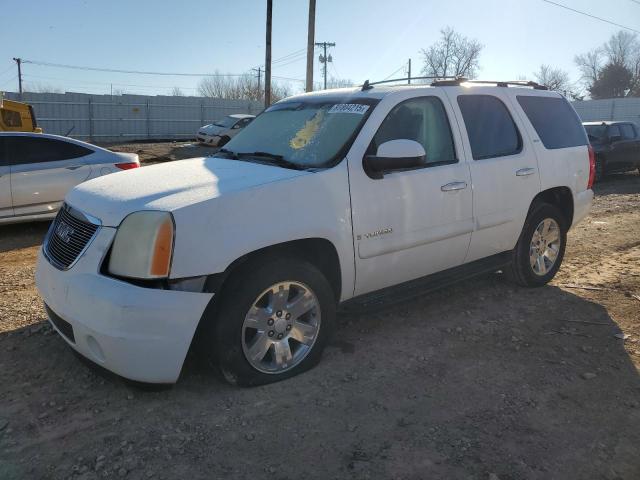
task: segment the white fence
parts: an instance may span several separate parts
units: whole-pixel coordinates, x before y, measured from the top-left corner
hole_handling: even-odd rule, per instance
[[[65,135],[92,142],[118,142],[151,139],[193,139],[199,127],[229,114],[240,113],[258,114],[263,108],[261,102],[241,100],[229,100],[199,97],[123,95],[94,95],[68,92],[63,94],[49,93],[24,93],[21,100],[33,105],[39,126],[47,133]],[[5,98],[11,100],[20,100],[19,95],[15,93],[5,93]]]
[[[192,139],[199,127],[229,114],[238,113],[258,114],[263,108],[261,102],[241,100],[227,100],[202,97],[122,95],[93,95],[69,92],[64,94],[48,93],[24,93],[21,100],[33,105],[38,122],[45,132],[69,136],[94,142],[111,142],[153,139]],[[574,107],[583,121],[612,120],[632,121],[640,125],[640,98],[619,98],[573,102]],[[5,99],[20,100],[17,93],[5,93]]]
[[[640,98],[616,98],[614,99],[593,100],[573,102],[572,104],[583,121],[615,120],[622,121],[630,121],[635,123],[640,126]]]

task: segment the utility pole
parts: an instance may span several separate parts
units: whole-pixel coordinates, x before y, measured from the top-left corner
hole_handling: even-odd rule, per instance
[[[267,0],[266,36],[265,68],[265,93],[264,102],[265,108],[269,107],[271,102],[271,49],[272,15],[272,8],[273,4],[272,0]]]
[[[14,56],[13,60],[17,63],[18,71],[19,90],[20,98],[22,98],[23,91],[22,82],[22,76],[21,67],[22,59],[20,58],[15,58]]]
[[[306,81],[306,92],[310,92],[313,91],[313,72],[315,31],[315,20],[316,0],[309,0],[308,36],[307,49]]]
[[[320,62],[323,63],[324,71],[324,89],[328,88],[327,87],[327,63],[332,62],[332,58],[330,54],[327,57],[327,47],[335,47],[336,43],[326,42],[316,42],[315,46],[323,47],[324,54],[320,56]]]
[[[411,84],[411,58],[409,58],[408,63],[408,76],[407,74],[408,80],[408,84]]]

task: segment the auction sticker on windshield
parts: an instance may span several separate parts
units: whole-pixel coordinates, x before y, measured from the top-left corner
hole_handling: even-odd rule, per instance
[[[328,111],[328,113],[353,113],[362,115],[366,113],[369,108],[369,105],[359,104],[334,104]]]

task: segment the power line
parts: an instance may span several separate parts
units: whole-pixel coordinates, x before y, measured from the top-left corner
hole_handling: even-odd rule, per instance
[[[128,70],[105,68],[80,66],[28,60],[22,60],[22,63],[25,63],[42,66],[61,68],[90,71],[96,71],[114,73],[136,74],[143,75],[174,76],[186,76],[209,77],[240,77],[246,74],[199,73],[167,72],[158,72],[146,71]]]
[[[572,8],[549,0],[542,0],[543,2],[565,9],[600,21],[640,34],[640,30],[636,30],[632,28],[622,25],[594,15],[578,10]],[[640,3],[639,1],[635,3]]]

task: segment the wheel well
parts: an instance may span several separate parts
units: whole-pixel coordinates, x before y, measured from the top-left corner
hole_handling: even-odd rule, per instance
[[[211,276],[208,285],[208,290],[218,291],[229,277],[249,262],[255,261],[261,258],[283,256],[293,256],[309,262],[319,269],[326,277],[334,292],[336,303],[341,297],[341,270],[337,251],[333,244],[328,240],[320,238],[308,238],[281,243],[260,249],[247,254],[232,262],[222,274]]]
[[[567,222],[568,229],[570,228],[573,220],[574,208],[572,191],[567,187],[556,187],[540,192],[533,200],[531,209],[535,203],[540,202],[548,203],[557,207],[563,214]]]

